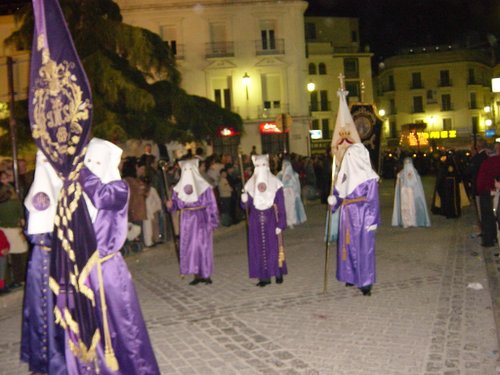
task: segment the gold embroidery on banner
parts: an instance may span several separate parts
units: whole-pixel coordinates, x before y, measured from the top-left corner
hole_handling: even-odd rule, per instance
[[[75,63],[64,60],[59,64],[51,59],[49,51],[44,45],[45,38],[43,34],[38,36],[37,43],[38,50],[41,50],[42,65],[39,69],[33,95],[33,113],[32,136],[41,142],[42,147],[51,161],[57,164],[61,162],[60,155],[74,155],[83,133],[83,128],[80,122],[89,120],[91,104],[89,98],[84,98],[82,89],[76,77],[72,72],[75,67]],[[55,129],[54,134],[56,139],[52,139],[52,135],[47,129]]]
[[[75,155],[72,161],[73,171],[67,176],[58,173],[65,183],[58,198],[58,208],[56,217],[54,221],[58,239],[73,268],[69,273],[69,282],[74,288],[74,293],[81,293],[95,305],[93,293],[86,285],[79,283],[80,270],[76,264],[74,233],[70,226],[72,222],[72,215],[77,209],[82,194],[80,185],[78,181],[80,171],[83,166],[85,150],[80,155],[76,155],[77,150],[82,142],[84,133],[83,125],[90,117],[91,102],[89,98],[85,98],[81,85],[74,73],[76,67],[75,63],[66,60],[59,63],[53,60],[46,45],[45,35],[38,35],[36,43],[38,49],[41,53],[41,66],[35,79],[32,95],[32,135],[51,162],[55,165],[63,166],[64,158]],[[79,322],[75,321],[67,307],[62,310],[57,305],[54,309],[55,321],[64,329],[74,333],[77,337],[68,336],[68,345],[73,353],[84,362],[90,363],[96,359],[96,348],[101,338],[99,328],[94,333],[88,349],[79,337]],[[68,285],[62,287],[53,278],[49,278],[49,287],[57,296],[61,293],[70,293],[61,287],[72,288]]]
[[[39,51],[43,49],[45,45],[45,39],[44,34],[39,34],[37,38],[37,50]]]
[[[57,282],[51,277],[49,277],[49,287],[56,296],[59,295],[60,288]]]

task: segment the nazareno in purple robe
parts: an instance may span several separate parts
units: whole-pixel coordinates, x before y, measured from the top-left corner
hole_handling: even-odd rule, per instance
[[[217,204],[214,193],[212,188],[207,188],[198,198],[196,202],[185,202],[180,199],[175,190],[172,195],[172,207],[169,211],[173,211],[180,210],[180,245],[180,273],[183,275],[193,274],[201,278],[208,278],[212,275],[214,266],[213,257],[213,230],[219,225],[219,217]]]
[[[61,328],[55,325],[53,311],[53,295],[48,285],[50,270],[50,262],[51,234],[42,234],[30,235],[29,239],[33,246],[27,268],[27,274],[25,288],[21,342],[21,361],[28,363],[30,372],[56,375],[67,375],[64,353],[64,333]]]
[[[375,230],[369,231],[366,229],[372,225],[379,225],[380,221],[380,211],[379,206],[378,183],[378,179],[370,179],[360,184],[349,194],[343,199],[338,197],[338,193],[335,189],[334,194],[337,198],[337,202],[331,211],[335,211],[340,207],[340,212],[339,235],[337,249],[337,271],[336,276],[339,281],[352,284],[359,288],[372,285],[376,282],[375,251]]]
[[[252,197],[249,193],[246,204],[242,202],[241,205],[244,209],[248,206],[248,244],[249,278],[268,279],[272,277],[279,277],[288,273],[285,261],[280,269],[278,262],[279,249],[278,242],[278,237],[276,234],[276,228],[280,228],[282,231],[287,227],[283,187],[280,187],[276,192],[273,206],[264,210],[259,210],[254,206]],[[276,208],[278,213],[276,215]]]
[[[83,168],[80,174],[80,180],[84,191],[98,210],[94,224],[99,254],[102,263],[102,273],[107,309],[107,317],[112,340],[112,346],[119,365],[119,371],[111,372],[103,363],[102,356],[102,347],[98,348],[101,374],[146,375],[160,374],[158,366],[139,304],[133,281],[127,266],[119,250],[126,239],[128,219],[128,186],[124,180],[115,181],[105,184],[87,168]],[[97,268],[95,266],[90,275],[91,284],[99,311],[99,316],[102,320],[102,309],[100,302]],[[100,327],[103,333],[102,321]]]

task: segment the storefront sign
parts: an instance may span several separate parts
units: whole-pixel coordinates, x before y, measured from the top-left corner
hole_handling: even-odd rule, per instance
[[[282,133],[282,132],[275,122],[267,122],[265,123],[261,123],[260,126],[260,133],[263,134],[278,134]]]

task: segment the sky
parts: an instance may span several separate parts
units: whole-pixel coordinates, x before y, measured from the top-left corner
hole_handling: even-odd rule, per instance
[[[462,39],[466,33],[471,44],[485,43],[487,34],[494,35],[500,42],[500,0],[308,0],[309,7],[305,15],[351,16],[360,18],[360,36],[362,45],[368,44],[375,55],[380,60],[393,54],[399,49],[408,47],[429,46],[437,44],[449,44]]]
[[[305,15],[317,15],[358,17],[360,21],[361,42],[363,46],[368,45],[378,61],[396,53],[399,49],[440,44],[449,44],[463,38],[465,34],[469,35],[468,39],[471,44],[485,43],[487,33],[493,36],[500,41],[500,0],[306,0],[310,5]],[[29,0],[0,0],[0,10],[9,5],[29,2]]]

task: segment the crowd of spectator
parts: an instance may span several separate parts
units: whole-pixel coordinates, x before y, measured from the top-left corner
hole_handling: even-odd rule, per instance
[[[122,177],[130,187],[129,214],[129,233],[128,240],[123,250],[124,254],[144,250],[163,242],[178,239],[179,231],[177,214],[168,214],[165,204],[180,176],[178,160],[169,161],[156,158],[151,152],[151,145],[147,144],[144,149],[144,153],[139,157],[127,157],[122,160],[121,167]],[[28,253],[28,245],[23,235],[24,221],[23,201],[33,178],[33,171],[27,171],[25,160],[18,160],[18,182],[16,190],[14,182],[14,173],[12,160],[4,160],[0,165],[0,228],[6,236],[8,246],[0,244],[0,293],[22,286]],[[491,246],[491,216],[481,217],[480,198],[483,205],[490,207],[490,192],[494,191],[494,181],[488,181],[500,176],[495,175],[484,177],[485,171],[481,174],[481,188],[484,192],[479,191],[476,183],[482,162],[494,154],[500,155],[500,144],[495,145],[496,150],[486,147],[483,140],[478,140],[477,147],[467,152],[458,152],[448,151],[425,155],[421,153],[385,153],[381,170],[395,175],[400,168],[399,161],[408,156],[413,157],[416,169],[422,168],[422,174],[434,172],[437,176],[436,189],[440,178],[446,174],[450,163],[456,167],[454,171],[457,181],[461,181],[469,198],[477,205],[478,221],[484,228],[487,224],[487,246]],[[212,186],[217,199],[221,225],[226,227],[236,224],[245,219],[245,213],[240,206],[240,199],[245,181],[253,174],[252,153],[236,156],[227,154],[221,155],[214,154],[205,156],[202,148],[198,148],[195,152],[189,149],[181,159],[199,158],[199,172]],[[304,202],[317,200],[326,205],[331,183],[331,171],[332,159],[328,151],[321,155],[305,156],[292,153],[286,156],[299,177]],[[272,173],[276,175],[281,169],[283,155],[270,155],[270,166]],[[489,171],[499,169],[498,158],[487,163]],[[482,183],[486,177],[488,182]]]

